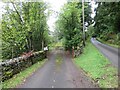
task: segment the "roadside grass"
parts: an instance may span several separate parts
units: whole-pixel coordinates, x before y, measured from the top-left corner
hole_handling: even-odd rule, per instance
[[[4,82],[2,82],[2,88],[13,88],[17,87],[17,86],[25,81],[25,79],[31,75],[39,68],[45,63],[46,59],[43,60],[38,62],[31,66],[27,68],[23,71],[15,75],[10,79]]]
[[[120,48],[120,46],[115,44],[111,44],[107,42],[102,40],[103,39],[97,38],[97,40],[103,43],[116,48]]]
[[[117,88],[118,86],[118,72],[117,68],[113,67],[108,59],[103,56],[96,48],[94,45],[89,42],[87,42],[86,47],[84,49],[83,55],[82,53],[79,57],[75,58],[75,63],[76,63],[78,67],[82,68],[86,73],[86,74],[94,80],[94,82],[98,84],[100,88]]]

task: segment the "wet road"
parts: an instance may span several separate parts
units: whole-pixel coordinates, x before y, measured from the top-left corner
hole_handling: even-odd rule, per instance
[[[120,61],[120,49],[109,46],[98,41],[94,38],[91,38],[91,42],[97,47],[95,48],[99,48],[98,49],[103,55],[109,59],[113,66],[114,66],[120,69],[120,65],[118,65],[119,60],[118,62],[119,59]]]
[[[54,50],[51,52],[50,53],[48,57],[48,60],[43,67],[39,69],[32,75],[26,79],[24,83],[18,86],[17,88],[93,88],[97,87],[85,74],[84,72],[83,74],[83,71],[77,68],[72,61],[72,59],[69,54],[65,52],[62,50]]]

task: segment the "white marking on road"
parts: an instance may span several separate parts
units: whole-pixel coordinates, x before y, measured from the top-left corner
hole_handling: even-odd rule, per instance
[[[54,86],[51,87],[54,88]]]
[[[55,82],[55,80],[52,81]]]

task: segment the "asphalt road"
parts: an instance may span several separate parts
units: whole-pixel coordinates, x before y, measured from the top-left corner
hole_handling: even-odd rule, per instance
[[[98,49],[103,55],[109,59],[113,66],[118,67],[116,68],[120,69],[120,65],[118,65],[119,60],[118,62],[119,59],[120,61],[120,49],[109,46],[98,41],[94,38],[91,38],[91,42],[97,47],[95,48],[99,48]]]
[[[94,84],[93,85],[93,81],[89,79],[81,69],[78,69],[72,61],[72,59],[68,53],[63,51],[64,50],[55,50],[51,52],[50,53],[48,57],[48,60],[43,67],[38,69],[35,73],[26,79],[24,83],[18,86],[17,88],[94,88],[98,86]],[[58,57],[62,57],[59,59],[58,61]]]

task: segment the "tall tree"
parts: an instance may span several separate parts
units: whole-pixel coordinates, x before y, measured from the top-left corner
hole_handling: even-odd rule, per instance
[[[43,45],[42,42],[46,44],[45,45],[50,41],[47,40],[48,36],[48,27],[46,21],[47,23],[47,14],[45,14],[45,10],[48,8],[46,3],[42,2],[9,2],[6,6],[6,13],[3,14],[2,21],[2,38],[3,42],[2,49],[2,56],[4,59],[11,58],[18,56],[24,52],[27,52],[32,50],[39,51],[37,50],[42,50]]]
[[[77,7],[77,2],[68,2],[63,8],[60,15],[56,25],[56,29],[58,29],[61,35],[65,38],[65,43],[64,41],[65,48],[71,51],[73,49],[77,49],[78,45],[79,46],[81,39],[81,30],[80,30],[82,26],[80,20],[81,22],[80,17],[82,10],[75,7]]]
[[[59,35],[59,39],[63,38],[62,37],[65,39],[64,42],[65,40],[64,44],[65,48],[71,51],[73,49],[77,49],[79,47],[83,40],[83,22],[82,19],[83,21],[82,14],[82,3],[80,2],[76,2],[73,0],[70,2],[69,2],[65,5],[64,6],[60,13],[58,21],[56,23],[56,30],[57,30]],[[89,3],[85,3],[85,21],[84,25],[86,23],[88,24],[85,26],[89,26],[92,22],[92,19],[90,15],[91,13],[90,5]]]
[[[109,41],[109,40],[113,41],[110,43],[119,44],[120,42],[119,43],[120,37],[120,28],[119,30],[120,22],[120,2],[100,2],[102,3],[98,3],[98,8],[96,10],[95,23],[95,27],[94,25],[95,29],[95,32],[98,36],[99,37],[105,41]]]

